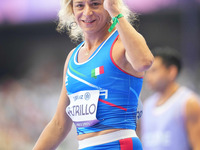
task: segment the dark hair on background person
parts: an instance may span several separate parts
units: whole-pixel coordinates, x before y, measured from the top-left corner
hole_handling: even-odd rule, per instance
[[[167,67],[171,67],[169,66],[174,65],[178,68],[178,74],[180,74],[182,67],[182,62],[181,55],[179,51],[173,48],[169,47],[156,47],[158,48],[154,48],[152,51],[152,52],[155,58],[156,57],[161,57],[164,65]]]

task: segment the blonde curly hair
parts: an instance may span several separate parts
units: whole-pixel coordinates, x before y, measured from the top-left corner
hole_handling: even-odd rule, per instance
[[[75,18],[73,12],[73,0],[61,0],[61,6],[60,10],[58,14],[59,20],[57,28],[58,33],[59,32],[68,32],[69,36],[73,42],[78,42],[79,40],[83,40],[84,38],[82,29],[79,27],[75,20]],[[136,19],[137,18],[135,13],[131,12],[128,8],[124,3],[123,0],[118,0],[120,6],[122,6],[121,12],[127,20],[131,23],[133,23]],[[75,25],[74,29],[73,26],[73,25]]]

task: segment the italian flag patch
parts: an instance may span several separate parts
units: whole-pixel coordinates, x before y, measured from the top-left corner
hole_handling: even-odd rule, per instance
[[[91,73],[91,77],[95,78],[96,79],[98,75],[105,73],[104,72],[104,66],[99,66],[101,67],[98,67],[92,70]]]

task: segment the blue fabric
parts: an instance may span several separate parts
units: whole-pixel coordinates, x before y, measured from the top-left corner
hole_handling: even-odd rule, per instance
[[[118,35],[117,30],[106,42],[100,50],[96,50],[90,59],[84,63],[77,63],[77,56],[82,43],[75,49],[69,61],[68,65],[68,69],[66,75],[66,87],[69,95],[80,91],[87,90],[100,90],[100,95],[98,105],[97,114],[97,118],[100,122],[90,127],[77,128],[78,135],[88,133],[102,131],[102,130],[118,128],[123,129],[136,129],[136,118],[138,102],[138,98],[142,87],[143,79],[135,77],[126,73],[118,68],[112,61],[110,54],[111,48],[114,42]],[[96,76],[97,77],[92,77],[91,70],[103,66],[104,73]]]

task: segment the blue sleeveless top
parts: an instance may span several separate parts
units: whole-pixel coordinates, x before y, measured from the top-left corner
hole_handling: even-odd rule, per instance
[[[96,118],[100,121],[93,126],[87,127],[77,127],[77,131],[78,135],[87,133],[96,132],[109,129],[136,129],[136,120],[138,101],[142,86],[143,80],[144,79],[135,77],[127,73],[118,67],[113,60],[111,55],[112,53],[112,47],[118,37],[118,31],[115,31],[108,39],[101,44],[93,54],[87,61],[82,63],[78,63],[77,59],[78,53],[80,49],[84,42],[81,43],[74,51],[69,61],[66,76],[66,88],[69,95],[80,91],[89,90],[99,90],[100,92],[98,103]]]

